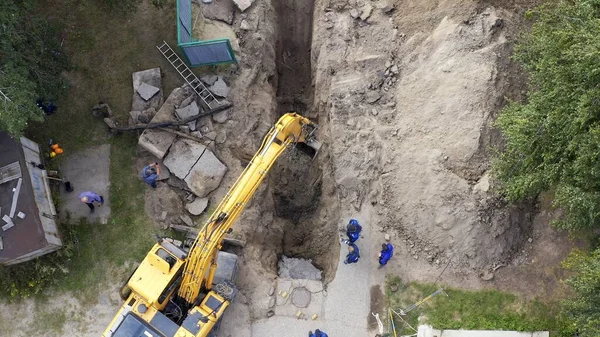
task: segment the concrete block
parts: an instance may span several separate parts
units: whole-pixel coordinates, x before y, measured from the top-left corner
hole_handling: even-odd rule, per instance
[[[160,70],[160,68],[153,68],[151,69],[145,70],[133,73],[132,76],[133,84],[132,111],[143,111],[152,107],[153,108],[158,109],[162,103],[163,97],[161,87],[162,89],[162,80]],[[138,93],[138,89],[143,83],[159,89],[159,91],[153,95],[152,95],[150,99],[146,100]]]
[[[176,115],[182,120],[184,120],[191,117],[196,116],[200,113],[200,109],[195,101],[192,101],[190,104],[184,107],[175,110]]]
[[[205,197],[219,186],[224,176],[228,169],[209,149],[206,149],[196,164],[192,168],[187,176],[184,180],[194,194],[200,197]]]
[[[229,87],[222,78],[223,77],[219,77],[215,83],[209,87],[209,90],[215,95],[223,98],[227,97],[230,92],[230,88]]]
[[[137,93],[146,101],[150,100],[150,99],[160,91],[160,88],[150,85],[144,82],[143,82],[138,86],[137,91]]]
[[[236,5],[242,12],[249,8],[252,4],[255,1],[253,0],[233,0]]]
[[[169,153],[164,159],[164,163],[175,176],[180,179],[185,179],[199,159],[206,150],[206,146],[200,144],[188,139],[179,139],[173,144]]]
[[[177,135],[164,131],[155,129],[148,129],[143,132],[138,141],[138,144],[150,152],[159,159],[165,158],[164,157],[171,146]],[[175,88],[153,118],[151,123],[157,123],[175,121],[174,113],[175,111],[175,106],[179,106],[186,97],[185,91],[181,88]]]
[[[190,203],[185,206],[186,208],[191,214],[196,215],[200,215],[206,208],[208,204],[208,198],[197,198],[192,202]]]

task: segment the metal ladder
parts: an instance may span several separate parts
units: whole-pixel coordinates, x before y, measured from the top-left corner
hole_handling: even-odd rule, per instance
[[[157,48],[181,76],[191,87],[201,99],[209,110],[215,109],[221,104],[189,68],[185,63],[172,49],[165,40],[163,44],[157,47]]]

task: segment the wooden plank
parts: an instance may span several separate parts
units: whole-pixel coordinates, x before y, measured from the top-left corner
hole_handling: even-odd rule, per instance
[[[14,225],[11,218],[7,215],[3,215],[5,216],[2,218],[6,223],[6,224],[2,226],[2,230],[5,231],[13,227]]]
[[[22,178],[19,178],[17,185],[13,194],[13,197],[11,206],[10,215],[9,213],[10,218],[14,218],[15,210],[16,212],[17,203],[20,192],[22,182]]]
[[[16,179],[22,177],[21,166],[20,168],[20,163],[17,161],[5,166],[0,168],[0,184]]]

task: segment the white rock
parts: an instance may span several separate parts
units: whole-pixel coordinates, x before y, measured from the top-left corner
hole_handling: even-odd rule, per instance
[[[350,9],[350,14],[352,18],[356,18],[355,19],[359,17],[359,13],[357,9],[352,9],[351,11]]]
[[[189,203],[186,205],[186,209],[193,215],[200,215],[206,208],[208,204],[208,198],[196,198],[193,202]]]
[[[361,20],[365,21],[366,20],[370,17],[373,9],[373,6],[369,4],[366,4],[363,8],[360,16]]]
[[[479,182],[473,187],[474,192],[475,191],[488,192],[490,187],[489,179],[489,175],[490,174],[486,173],[480,178]]]
[[[243,30],[250,30],[251,28],[247,20],[245,20],[245,19],[241,21],[240,25],[240,29]]]
[[[384,237],[385,241],[389,241],[388,242],[392,239],[391,238],[389,234],[385,234]]]

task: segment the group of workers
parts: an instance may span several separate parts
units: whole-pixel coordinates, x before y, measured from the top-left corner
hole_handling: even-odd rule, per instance
[[[153,188],[157,188],[157,181],[160,175],[160,166],[156,161],[144,167],[141,172],[141,176],[144,181]],[[104,197],[95,192],[91,191],[86,191],[81,193],[78,197],[82,203],[85,203],[89,208],[91,213],[93,213],[95,209],[95,204],[101,207],[104,203]]]
[[[354,219],[351,219],[348,224],[346,228],[346,233],[348,238],[341,241],[348,245],[348,253],[344,261],[344,264],[349,264],[358,262],[360,255],[360,251],[356,243],[360,236],[362,228],[358,221]],[[385,266],[393,255],[393,245],[389,243],[382,244],[382,249],[378,256],[379,267]]]
[[[357,263],[360,257],[360,251],[356,243],[360,237],[362,227],[356,219],[350,219],[350,220],[346,227],[346,231],[347,239],[341,239],[348,247],[348,253],[344,261],[344,264],[348,264]],[[378,255],[378,260],[380,268],[386,265],[393,255],[394,248],[391,243],[383,243],[381,252]],[[308,337],[328,337],[327,334],[318,329],[315,332],[309,331]]]

